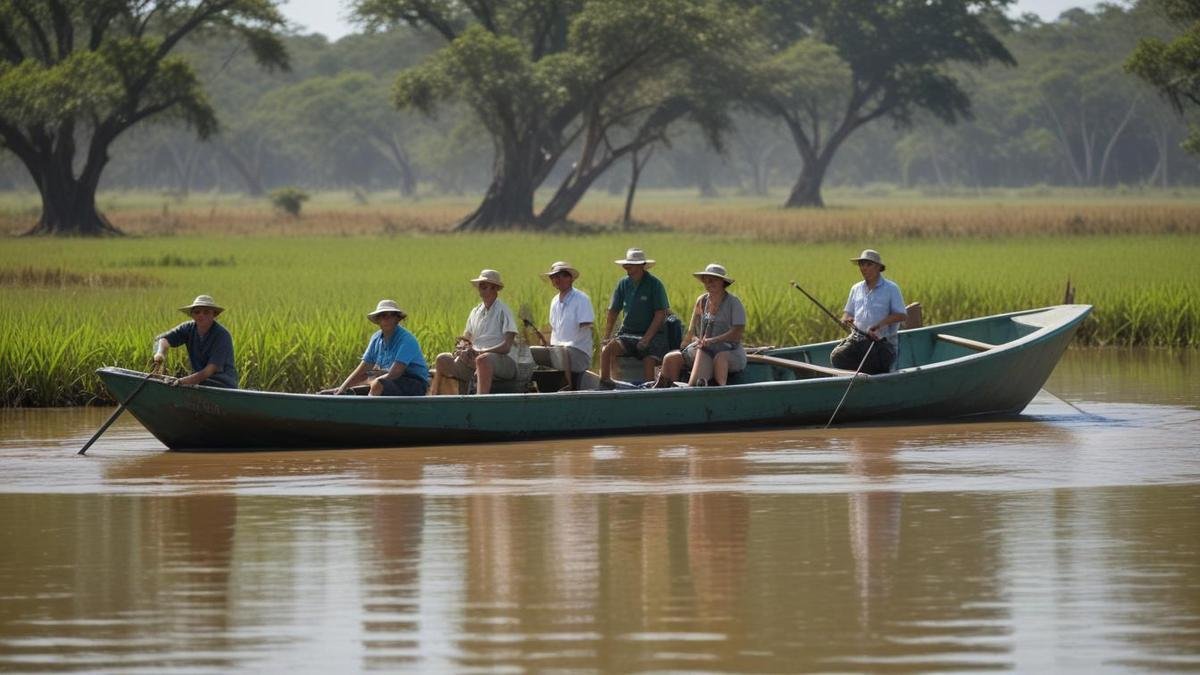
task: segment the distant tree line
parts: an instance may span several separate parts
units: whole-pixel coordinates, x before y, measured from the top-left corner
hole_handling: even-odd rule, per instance
[[[788,206],[820,206],[824,185],[898,184],[936,189],[1032,186],[1192,185],[1200,181],[1200,162],[1184,150],[1190,90],[1138,42],[1169,45],[1185,28],[1162,4],[1187,5],[1189,0],[1165,0],[1066,12],[1056,21],[1004,18],[1004,0],[597,0],[451,3],[429,0],[356,0],[349,4],[365,30],[332,43],[317,35],[282,35],[277,11],[269,0],[202,0],[192,3],[43,0],[0,0],[0,146],[0,188],[39,188],[43,194],[42,230],[84,233],[111,230],[93,203],[96,187],[152,189],[182,197],[194,191],[232,191],[257,196],[282,185],[369,192],[392,189],[405,196],[483,192],[481,204],[459,224],[464,229],[555,226],[593,188],[629,194],[638,186],[693,187],[703,196],[786,190]]]

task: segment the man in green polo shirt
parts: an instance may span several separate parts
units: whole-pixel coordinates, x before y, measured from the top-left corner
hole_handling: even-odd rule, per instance
[[[669,308],[665,287],[659,279],[647,271],[656,261],[647,258],[642,249],[632,248],[627,251],[625,258],[613,261],[625,269],[627,276],[619,282],[613,294],[608,311],[601,355],[601,387],[612,389],[615,385],[611,376],[618,357],[624,356],[642,360],[644,381],[649,381],[655,378],[654,369],[669,349],[663,327]],[[618,314],[624,312],[624,317],[616,337],[611,338]]]

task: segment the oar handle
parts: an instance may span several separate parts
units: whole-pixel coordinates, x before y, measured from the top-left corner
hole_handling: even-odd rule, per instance
[[[550,346],[547,340],[533,322],[526,318],[522,318],[524,325],[533,330],[538,337],[543,346]]]

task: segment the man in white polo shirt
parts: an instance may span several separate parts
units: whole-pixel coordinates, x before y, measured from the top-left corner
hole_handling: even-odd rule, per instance
[[[499,272],[485,268],[476,279],[469,280],[476,286],[481,302],[470,313],[462,336],[459,340],[454,353],[440,353],[436,359],[434,391],[439,391],[440,379],[448,377],[460,381],[460,392],[464,393],[472,377],[476,378],[476,394],[490,394],[494,380],[511,380],[517,377],[517,367],[513,350],[517,327],[512,312],[497,296],[503,285]]]
[[[566,261],[554,262],[548,272],[544,274],[558,292],[550,301],[549,316],[551,334],[549,347],[530,347],[535,363],[563,371],[567,384],[564,390],[577,390],[584,372],[591,365],[593,350],[593,338],[594,310],[589,296],[572,286],[581,273]]]

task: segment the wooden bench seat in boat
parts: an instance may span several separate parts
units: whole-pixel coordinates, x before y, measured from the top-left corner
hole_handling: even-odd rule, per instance
[[[827,377],[848,376],[855,375],[854,371],[846,370],[786,359],[763,354],[747,354],[747,362],[764,364],[793,370],[809,374]]]
[[[980,352],[987,351],[998,346],[996,345],[952,335],[940,333],[936,335],[936,339]]]

